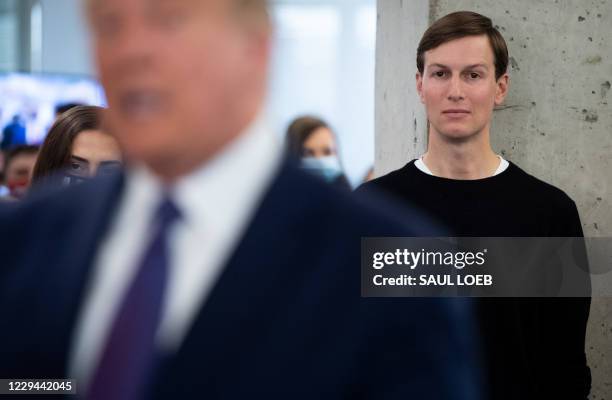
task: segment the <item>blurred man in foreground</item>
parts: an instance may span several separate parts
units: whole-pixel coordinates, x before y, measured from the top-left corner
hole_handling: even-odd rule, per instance
[[[364,205],[285,164],[279,148],[259,117],[265,94],[270,44],[270,25],[264,0],[92,0],[87,3],[98,67],[109,102],[107,127],[119,139],[128,161],[126,173],[71,187],[58,194],[40,195],[18,208],[0,213],[2,245],[11,248],[0,275],[0,312],[5,320],[0,336],[0,377],[77,377],[80,394],[90,399],[174,398],[391,399],[422,398],[451,399],[477,398],[476,349],[471,346],[469,309],[451,308],[442,300],[360,299],[359,237],[414,233]],[[415,227],[429,224],[414,213]]]

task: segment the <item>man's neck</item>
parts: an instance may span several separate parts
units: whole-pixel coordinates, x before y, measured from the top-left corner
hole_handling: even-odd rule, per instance
[[[264,123],[261,113],[263,94],[259,97],[253,96],[242,99],[242,104],[248,104],[241,108],[241,112],[226,118],[232,121],[232,125],[207,133],[201,133],[208,138],[199,142],[186,143],[180,154],[170,154],[168,150],[161,153],[159,159],[152,158],[143,162],[165,186],[172,186],[176,182],[189,175],[209,162],[224,153],[226,149],[236,142],[250,129],[261,129],[260,125]]]
[[[487,134],[482,133],[470,139],[463,141],[450,142],[441,138],[434,132],[430,132],[429,136],[430,140],[427,153],[422,157],[425,164],[435,176],[459,180],[473,180],[486,178],[492,176],[498,167],[501,159],[495,154],[491,148]]]

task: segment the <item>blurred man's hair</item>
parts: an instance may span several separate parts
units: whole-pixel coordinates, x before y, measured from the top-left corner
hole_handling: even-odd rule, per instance
[[[494,55],[495,75],[497,80],[507,72],[508,64],[508,51],[506,42],[499,31],[493,25],[491,19],[475,12],[463,11],[459,11],[447,15],[437,20],[427,29],[422,38],[417,49],[417,68],[420,74],[423,75],[425,63],[425,52],[433,49],[445,43],[458,39],[470,36],[477,36],[486,35],[488,38]]]

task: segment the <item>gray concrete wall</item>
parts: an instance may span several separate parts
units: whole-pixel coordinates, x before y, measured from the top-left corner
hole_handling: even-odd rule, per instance
[[[604,0],[518,0],[511,2],[488,0],[379,0],[376,67],[376,171],[379,175],[395,169],[421,154],[426,149],[426,123],[423,109],[417,97],[414,78],[416,46],[428,23],[450,12],[461,10],[472,10],[491,17],[508,42],[512,65],[510,92],[505,105],[495,112],[492,130],[492,141],[494,149],[536,176],[562,189],[577,202],[586,236],[612,236],[612,107],[608,104],[611,100],[612,64],[612,2]],[[612,299],[593,299],[587,337],[587,353],[593,376],[592,399],[612,399]]]
[[[402,166],[409,160],[424,152],[426,148],[426,116],[416,93],[415,84],[416,65],[415,56],[419,38],[428,26],[429,10],[429,0],[378,0],[377,33],[375,79],[375,174],[379,175]]]
[[[10,46],[14,47],[11,61],[7,66],[6,70],[14,70],[49,73],[74,74],[90,76],[94,76],[95,72],[91,60],[90,54],[89,33],[85,25],[84,15],[82,11],[83,0],[13,0],[10,4],[0,0],[0,5],[14,5],[15,13],[8,22],[15,25],[15,32],[0,41],[11,41]],[[32,9],[40,5],[41,16],[41,25],[39,35],[33,36]],[[32,42],[40,42],[39,54],[33,54]]]

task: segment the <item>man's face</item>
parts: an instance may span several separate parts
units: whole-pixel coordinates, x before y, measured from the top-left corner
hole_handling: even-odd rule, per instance
[[[494,106],[502,103],[508,90],[508,76],[506,73],[496,81],[495,75],[494,56],[488,37],[483,36],[470,36],[448,42],[426,52],[423,75],[417,73],[417,89],[422,102],[425,106],[432,133],[441,135],[446,138],[464,140],[488,131]]]
[[[191,168],[193,163],[204,161],[244,128],[244,116],[253,86],[253,81],[264,80],[267,55],[260,45],[238,20],[232,0],[90,0],[89,13],[100,77],[109,103],[109,110],[105,118],[108,130],[116,136],[128,159],[143,161],[155,169]]]

